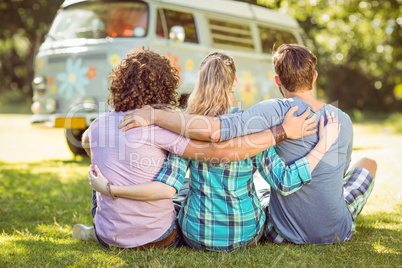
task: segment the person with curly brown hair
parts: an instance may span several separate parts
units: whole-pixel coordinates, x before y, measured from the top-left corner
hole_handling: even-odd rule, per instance
[[[110,93],[108,101],[113,110],[100,115],[90,126],[83,136],[83,145],[93,164],[97,164],[103,172],[113,178],[110,184],[121,185],[140,184],[151,181],[157,176],[165,160],[167,151],[181,154],[188,143],[187,139],[159,127],[153,126],[124,133],[118,130],[118,124],[127,111],[143,107],[144,105],[161,104],[177,105],[179,81],[178,70],[170,63],[169,59],[149,50],[140,50],[129,54],[113,71],[110,77],[111,81],[109,89]],[[96,239],[104,246],[115,246],[123,248],[152,247],[173,247],[181,244],[181,238],[176,229],[176,216],[171,199],[148,201],[136,201],[123,198],[118,199],[111,195],[103,195],[94,191],[92,213],[94,220],[94,227],[80,224],[74,225],[72,238],[82,240]]]
[[[178,105],[178,94],[177,90],[179,86],[180,77],[177,69],[171,65],[169,59],[149,50],[144,50],[128,54],[126,58],[116,68],[110,76],[111,83],[109,88],[110,94],[108,100],[108,104],[113,107],[115,112],[124,112],[142,107],[151,104],[168,104],[174,106]]]

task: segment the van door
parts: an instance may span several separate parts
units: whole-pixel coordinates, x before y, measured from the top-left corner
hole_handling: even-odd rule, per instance
[[[263,66],[267,71],[267,81],[263,84],[262,89],[264,92],[264,99],[275,98],[281,98],[283,97],[280,92],[274,81],[274,77],[275,71],[273,67],[272,58],[272,54],[276,48],[283,44],[294,44],[298,43],[296,38],[292,31],[288,29],[276,27],[271,25],[266,25],[258,24],[258,30],[259,40],[264,61]]]
[[[235,90],[239,108],[243,109],[247,109],[259,102],[263,100],[282,97],[274,81],[274,69],[272,63],[272,53],[274,45],[277,47],[284,43],[297,43],[296,39],[290,30],[286,30],[269,25],[238,18],[235,20],[229,16],[216,16],[212,14],[208,14],[206,19],[208,24],[211,47],[225,50],[233,56],[236,65],[239,84]]]
[[[236,96],[239,108],[243,109],[247,109],[264,99],[263,85],[267,82],[267,74],[266,61],[261,60],[261,53],[258,53],[259,45],[254,39],[255,28],[251,21],[243,19],[226,16],[220,16],[209,13],[206,17],[210,33],[209,32],[211,47],[217,50],[224,50],[234,58],[236,66],[238,79],[239,83],[237,87],[234,91]]]
[[[207,49],[201,45],[199,32],[195,14],[191,11],[184,9],[178,9],[177,7],[163,6],[157,7],[156,37],[155,44],[165,43],[165,46],[158,46],[158,52],[163,55],[167,56],[178,70],[179,70],[181,79],[180,93],[185,95],[190,94],[193,90],[197,75],[198,67],[201,62],[207,53]],[[184,40],[175,40],[174,31],[178,27],[184,30]]]

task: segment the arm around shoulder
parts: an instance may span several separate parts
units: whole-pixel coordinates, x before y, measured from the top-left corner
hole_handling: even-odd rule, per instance
[[[176,133],[193,139],[207,141],[219,141],[220,137],[220,130],[221,124],[219,118],[199,115],[187,115],[181,112],[158,109],[154,109],[148,105],[140,109],[133,110],[126,113],[122,121],[120,122],[119,127],[125,131],[135,127],[147,126],[151,124],[155,124]]]

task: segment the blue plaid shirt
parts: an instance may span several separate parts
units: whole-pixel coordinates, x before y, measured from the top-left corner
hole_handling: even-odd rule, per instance
[[[309,163],[305,157],[287,167],[276,153],[275,149],[272,147],[254,157],[241,161],[228,163],[221,166],[215,166],[209,163],[191,160],[169,153],[162,170],[156,180],[163,182],[174,187],[179,191],[182,185],[188,169],[190,169],[190,190],[182,206],[178,219],[180,226],[185,237],[198,244],[202,250],[227,251],[246,244],[252,240],[263,228],[266,217],[263,209],[258,199],[253,182],[253,174],[257,169],[272,188],[284,195],[288,195],[300,189],[302,185],[311,182],[311,176]]]

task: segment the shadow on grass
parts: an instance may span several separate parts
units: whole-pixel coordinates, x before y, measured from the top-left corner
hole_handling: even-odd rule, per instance
[[[384,148],[380,146],[368,146],[366,147],[353,147],[353,151],[357,151],[370,150],[380,150]]]
[[[267,242],[261,243],[253,247],[237,249],[231,252],[205,252],[184,247],[176,249],[152,249],[139,251],[133,250],[116,250],[106,249],[94,242],[76,242],[69,239],[53,239],[49,237],[31,238],[21,238],[5,249],[12,248],[11,250],[24,249],[12,254],[13,263],[26,264],[24,266],[48,264],[53,267],[64,267],[73,265],[84,266],[113,266],[148,267],[262,267],[346,267],[351,265],[358,267],[378,266],[397,267],[400,263],[400,256],[399,243],[397,239],[398,231],[363,227],[359,229],[359,233],[351,241],[339,244],[318,246],[310,245],[278,245]]]
[[[398,203],[394,213],[382,212],[359,216],[356,234],[351,241],[339,244],[322,246],[302,245],[277,245],[266,242],[261,243],[255,247],[238,249],[228,253],[204,252],[187,248],[171,249],[154,249],[141,251],[105,249],[96,242],[78,242],[71,239],[72,226],[77,223],[91,224],[91,189],[87,182],[89,159],[61,161],[57,160],[26,164],[22,163],[15,164],[0,162],[0,218],[2,250],[0,254],[0,267],[28,267],[37,266],[63,267],[72,265],[83,266],[145,266],[149,267],[180,266],[233,267],[256,266],[329,266],[342,267],[351,265],[364,267],[376,265],[397,267],[400,263],[401,227],[402,205]]]
[[[356,233],[350,242],[345,243],[350,243],[359,247],[366,247],[370,249],[370,253],[374,256],[378,256],[387,257],[383,264],[378,262],[379,265],[401,265],[401,260],[400,256],[401,252],[402,235],[401,230],[402,205],[397,203],[395,211],[400,211],[393,213],[379,212],[366,215],[359,215],[357,222]]]
[[[34,163],[25,163],[15,164],[0,162],[0,224],[3,230],[7,233],[28,228],[32,233],[38,224],[51,225],[59,224],[70,225],[75,224],[77,221],[86,219],[84,223],[88,223],[90,219],[91,197],[92,190],[89,186],[87,180],[87,173],[90,162],[86,159],[79,161],[61,161],[57,160]]]

